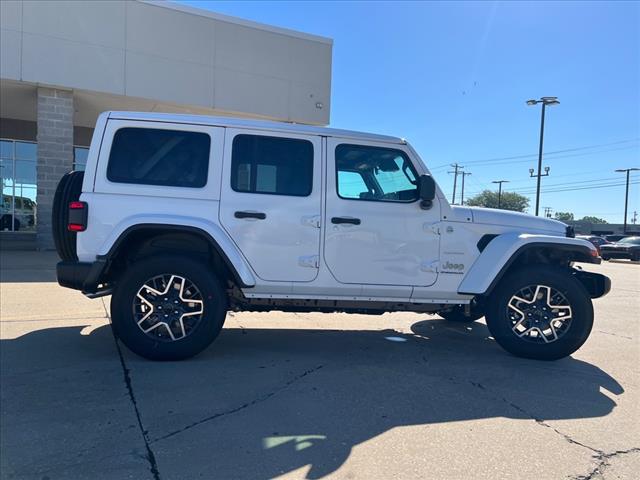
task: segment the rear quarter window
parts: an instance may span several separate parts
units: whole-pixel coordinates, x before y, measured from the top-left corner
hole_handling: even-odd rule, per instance
[[[165,186],[199,188],[206,186],[209,164],[210,136],[204,133],[175,130],[140,128],[121,128],[114,134],[107,170],[108,181],[120,183]]]

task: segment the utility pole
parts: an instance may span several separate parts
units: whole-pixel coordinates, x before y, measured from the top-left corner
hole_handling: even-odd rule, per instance
[[[502,185],[504,183],[509,183],[509,181],[507,180],[498,180],[496,181],[492,181],[492,183],[496,183],[499,184],[498,201],[498,209],[502,208],[501,207],[501,203]]]
[[[628,168],[626,169],[616,169],[615,172],[626,172],[626,191],[625,196],[624,217],[624,221],[623,234],[627,234],[627,221],[628,201],[629,189],[630,171],[636,171],[640,170],[640,168]]]
[[[544,214],[546,218],[551,218],[552,208],[553,207],[544,207],[545,211],[545,214]]]
[[[450,165],[456,170],[452,171],[448,171],[449,174],[453,173],[454,175],[453,195],[452,196],[452,204],[455,204],[456,189],[457,183],[457,177],[459,173],[459,171],[463,169],[464,167],[459,165],[460,164],[456,163]]]
[[[637,223],[637,219],[638,215],[637,211],[634,210],[633,216],[631,222],[631,223],[635,225]]]
[[[461,172],[462,177],[462,181],[461,200],[461,205],[464,205],[464,197],[465,181],[465,177],[472,174],[470,173],[472,172],[463,172],[465,171]]]
[[[543,97],[538,100],[529,100],[525,103],[530,106],[532,106],[542,102],[541,117],[541,121],[539,145],[539,149],[537,173],[536,175],[533,174],[534,170],[532,169],[529,170],[531,177],[537,176],[536,198],[535,215],[539,216],[539,202],[540,198],[541,176],[549,176],[549,167],[545,167],[545,174],[541,174],[542,165],[543,143],[544,132],[545,110],[547,105],[557,105],[561,102],[557,101],[557,97]]]

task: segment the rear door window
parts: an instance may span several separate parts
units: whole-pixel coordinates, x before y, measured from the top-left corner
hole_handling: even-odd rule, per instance
[[[206,186],[209,164],[210,136],[204,133],[173,130],[142,128],[121,128],[114,134],[107,170],[107,177],[110,182],[178,187],[200,188]]]
[[[314,155],[313,144],[306,140],[245,134],[235,135],[232,148],[231,186],[234,191],[247,193],[270,194],[293,196],[310,196],[312,189]]]

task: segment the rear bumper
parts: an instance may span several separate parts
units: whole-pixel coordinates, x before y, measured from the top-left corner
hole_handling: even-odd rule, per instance
[[[70,262],[64,261],[58,263],[56,267],[57,279],[59,284],[64,287],[82,291],[84,293],[91,296],[99,296],[103,294],[109,294],[108,289],[103,280],[103,274],[106,267],[106,260],[98,260],[94,262],[82,262],[74,261]]]

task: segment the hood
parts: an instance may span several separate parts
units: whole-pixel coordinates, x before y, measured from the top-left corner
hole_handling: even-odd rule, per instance
[[[473,207],[469,207],[473,218],[473,222],[480,224],[496,225],[508,227],[513,227],[525,233],[542,233],[565,236],[567,225],[559,221],[546,218],[537,217],[529,214],[504,210]]]

